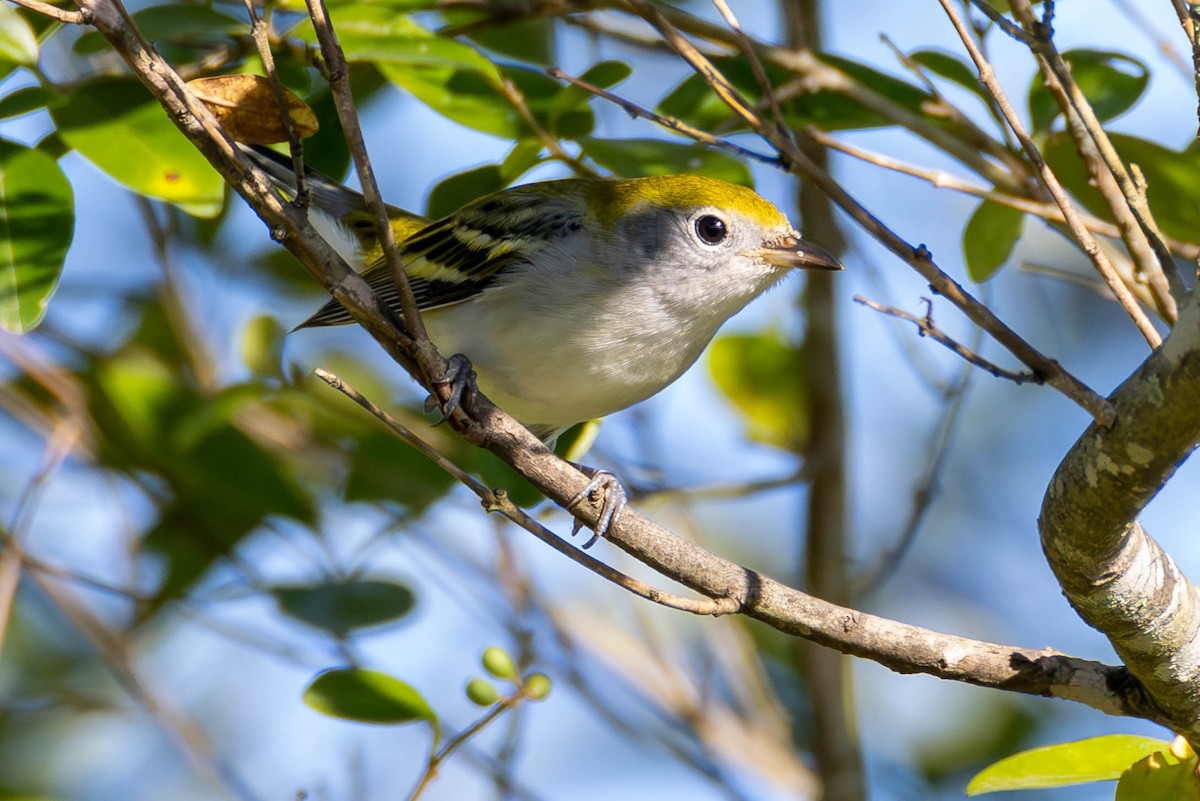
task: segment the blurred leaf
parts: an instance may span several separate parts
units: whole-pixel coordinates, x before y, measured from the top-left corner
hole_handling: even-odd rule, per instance
[[[1197,761],[1194,755],[1182,761],[1172,751],[1151,754],[1131,766],[1123,773],[1118,782],[1114,801],[1195,801],[1200,798],[1200,777],[1196,775]]]
[[[1037,789],[1118,779],[1134,763],[1152,754],[1166,752],[1171,744],[1153,738],[1117,734],[1041,747],[1019,753],[999,761],[979,772],[968,784],[967,795],[973,795],[1004,790]]]
[[[821,89],[801,94],[781,104],[786,121],[795,128],[812,124],[826,131],[886,126],[892,124],[887,118],[841,93]],[[712,91],[701,76],[692,74],[668,94],[660,104],[658,111],[708,130],[732,127],[740,131],[746,127]],[[925,116],[925,106],[933,98],[923,88],[851,60],[827,54],[816,54],[819,60],[876,93],[910,111]],[[713,63],[751,103],[762,98],[750,65],[741,57],[712,58]],[[766,67],[771,83],[777,87],[794,78],[794,73],[769,62]],[[927,115],[930,122],[941,127],[952,126],[943,115]]]
[[[700,174],[751,187],[753,180],[749,169],[744,163],[733,156],[697,145],[654,139],[627,139],[611,140],[588,137],[580,140],[584,153],[606,169],[622,177],[642,177],[685,173]]]
[[[170,121],[163,110],[136,80],[101,78],[85,84],[70,94],[64,103],[51,108],[51,114],[64,140],[112,178],[139,193],[169,201],[198,216],[211,217],[219,213],[224,197],[224,183],[219,175]]]
[[[28,22],[20,15],[14,5],[3,2],[0,6],[0,63],[6,62],[13,65],[31,67],[36,65],[38,57],[38,46],[36,37]]]
[[[509,183],[502,174],[500,165],[485,165],[458,173],[440,181],[431,191],[426,206],[426,215],[432,219],[438,219],[447,216],[471,201],[506,187]]]
[[[1086,49],[1067,50],[1061,55],[1071,68],[1071,74],[1099,120],[1105,122],[1121,115],[1138,102],[1148,85],[1150,74],[1148,68],[1141,61],[1117,52]],[[1058,104],[1045,86],[1040,74],[1035,74],[1030,87],[1028,98],[1033,133],[1046,131],[1061,112]]]
[[[470,45],[438,36],[406,16],[396,14],[394,9],[385,6],[359,4],[340,8],[334,17],[340,42],[348,60],[372,62],[381,67],[407,65],[443,68],[475,72],[496,85],[499,81],[499,74],[493,63]],[[306,25],[297,33],[300,38],[311,43],[316,43],[315,33]]]
[[[59,93],[39,86],[27,86],[16,90],[0,98],[0,119],[12,118],[40,110],[57,101],[60,97]]]
[[[326,671],[318,675],[304,692],[303,699],[308,706],[328,716],[369,723],[398,724],[424,720],[436,724],[436,716],[420,693],[408,684],[382,672],[355,668],[345,668]]]
[[[545,14],[522,19],[518,17],[513,21],[506,21],[477,28],[465,34],[466,38],[495,53],[529,63],[545,66],[549,66],[554,63],[554,27],[551,18]],[[444,15],[449,24],[455,27],[482,17],[471,12],[457,13],[451,10],[445,10]]]
[[[1024,217],[1024,212],[990,201],[984,201],[969,218],[963,234],[963,251],[969,277],[977,283],[990,279],[1008,259],[1022,232]]]
[[[786,340],[777,332],[769,331],[755,334],[731,334],[718,337],[709,348],[709,369],[718,387],[743,415],[752,439],[795,452],[803,452],[809,440],[811,422],[806,390],[806,370],[799,348]]]
[[[236,74],[207,77],[189,81],[187,85],[216,118],[234,140],[240,143],[266,145],[289,141],[289,133],[270,81],[261,75]],[[292,128],[300,140],[311,137],[319,127],[315,114],[303,101],[288,89],[280,87]]]
[[[1110,140],[1125,164],[1137,164],[1147,180],[1149,204],[1159,226],[1165,234],[1186,241],[1196,241],[1200,227],[1200,146],[1193,144],[1181,152],[1172,150],[1156,143],[1124,134],[1109,133]],[[1053,132],[1047,136],[1043,148],[1043,155],[1063,185],[1093,213],[1107,220],[1113,219],[1108,205],[1090,183],[1090,178],[1068,135],[1063,132]]]
[[[356,629],[372,627],[398,620],[410,612],[414,603],[414,597],[410,589],[398,583],[382,580],[348,579],[325,584],[276,586],[270,590],[282,611],[310,625],[341,637]]]
[[[979,80],[977,70],[968,62],[957,54],[935,49],[925,49],[910,53],[908,57],[926,69],[968,90],[985,100],[990,96]]]
[[[74,213],[72,188],[57,162],[41,151],[0,139],[0,328],[16,333],[28,332],[42,320],[51,296],[57,287],[74,228]]]
[[[283,340],[286,332],[276,318],[270,315],[262,314],[251,319],[242,330],[241,343],[242,360],[248,369],[260,376],[279,376],[281,372]]]
[[[518,141],[505,157],[499,168],[501,176],[507,185],[518,179],[541,161],[540,157],[543,147],[542,143],[536,139],[530,138]]]
[[[412,515],[418,515],[445,495],[454,484],[454,479],[413,447],[387,432],[376,429],[360,438],[354,453],[351,471],[346,483],[345,498],[351,501],[388,501],[400,504]]]
[[[571,83],[567,83],[548,106],[548,130],[554,133],[558,133],[560,121],[571,111],[586,111],[588,104],[595,95]],[[584,72],[580,79],[600,88],[610,88],[623,81],[631,74],[632,69],[628,64],[618,61],[604,61],[593,66]]]
[[[232,35],[249,34],[249,22],[215,10],[208,6],[187,4],[164,4],[145,8],[134,13],[133,17],[138,29],[146,39],[158,43],[169,41],[178,43],[186,41],[205,44],[226,40]],[[87,31],[76,40],[72,48],[76,54],[91,55],[106,51],[111,47],[97,31]]]

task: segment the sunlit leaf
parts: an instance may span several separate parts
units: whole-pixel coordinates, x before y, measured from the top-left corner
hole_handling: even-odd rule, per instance
[[[6,62],[18,66],[33,66],[38,62],[38,48],[36,36],[28,23],[18,12],[15,5],[8,3],[0,3],[0,63]]]
[[[1004,790],[1037,789],[1119,779],[1130,766],[1150,755],[1168,751],[1170,744],[1153,738],[1117,734],[1097,737],[1036,748],[1010,756],[980,771],[968,784],[967,793],[973,795]]]
[[[1022,232],[1024,215],[1021,211],[996,203],[984,200],[969,219],[963,233],[963,251],[969,277],[976,282],[987,281],[1006,262]]]
[[[1116,790],[1115,801],[1195,801],[1200,798],[1200,779],[1197,775],[1197,758],[1181,737],[1168,751],[1149,755],[1129,767],[1119,779]]]
[[[136,192],[172,202],[199,216],[216,216],[223,201],[223,181],[219,175],[180,132],[141,84],[132,79],[98,79],[85,84],[70,94],[65,102],[51,108],[51,114],[63,139],[109,176]]]
[[[319,674],[304,691],[303,700],[310,708],[329,716],[368,723],[397,724],[419,721],[436,722],[436,716],[421,694],[407,683],[379,671],[351,668],[329,670]]]
[[[51,296],[57,287],[74,228],[73,189],[56,161],[41,151],[0,139],[0,328],[19,333],[32,329],[42,320]]]
[[[806,370],[799,349],[776,332],[769,331],[758,334],[731,334],[718,337],[709,348],[709,369],[718,387],[737,408],[745,420],[752,439],[801,453],[809,440],[811,423],[806,391]]]

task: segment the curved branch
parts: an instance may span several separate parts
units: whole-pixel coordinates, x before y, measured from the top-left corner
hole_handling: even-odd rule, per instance
[[[1047,490],[1039,523],[1044,551],[1070,602],[1088,623],[1104,632],[1129,669],[1170,719],[1172,728],[1195,743],[1200,737],[1200,595],[1174,562],[1134,519],[1200,442],[1200,306],[1194,297],[1183,309],[1171,337],[1111,397],[1118,413],[1112,428],[1089,427],[1064,458]]]

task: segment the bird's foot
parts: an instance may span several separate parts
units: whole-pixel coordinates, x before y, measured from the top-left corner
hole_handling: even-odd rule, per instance
[[[586,501],[598,505],[597,521],[594,527],[594,534],[583,546],[584,550],[590,548],[618,522],[628,503],[627,494],[615,475],[608,471],[578,465],[579,469],[591,477],[591,481],[566,504],[568,511]],[[572,529],[572,537],[583,528],[583,522],[577,518]]]
[[[464,354],[453,354],[447,360],[447,373],[446,382],[450,387],[450,395],[443,406],[435,395],[428,396],[424,405],[426,413],[432,412],[441,405],[442,415],[432,426],[439,426],[446,422],[459,407],[463,398],[469,393],[474,393],[478,391],[475,372],[469,359]]]

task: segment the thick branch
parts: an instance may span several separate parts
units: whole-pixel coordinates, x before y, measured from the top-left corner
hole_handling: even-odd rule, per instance
[[[1171,559],[1134,519],[1200,442],[1200,307],[1193,298],[1183,309],[1175,329],[1160,351],[1151,356],[1112,396],[1118,415],[1111,429],[1091,425],[1062,461],[1044,498],[1040,526],[1044,550],[1066,594],[1083,618],[1107,635],[1131,672],[1141,679],[1150,695],[1172,720],[1172,728],[1196,743],[1200,736],[1200,595]]]

